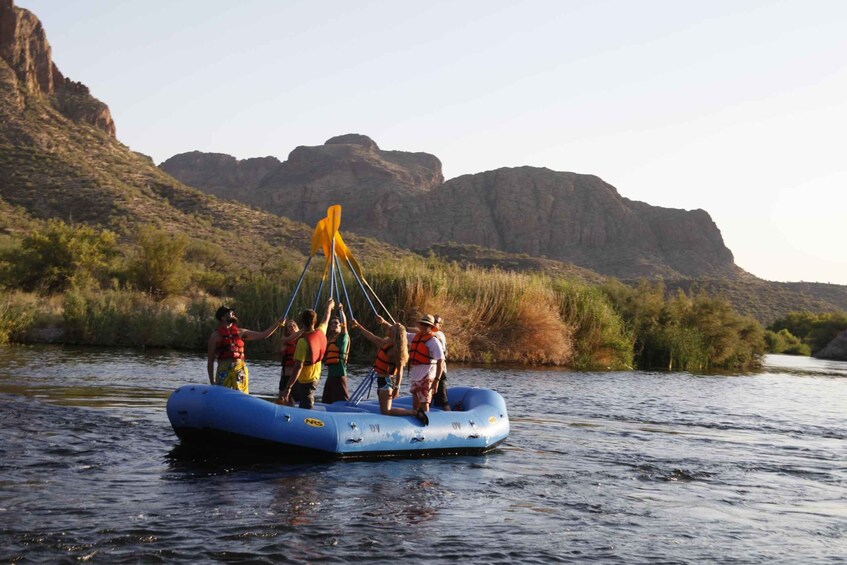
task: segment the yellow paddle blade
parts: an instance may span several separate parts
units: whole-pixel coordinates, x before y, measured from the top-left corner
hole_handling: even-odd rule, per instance
[[[327,210],[327,228],[330,242],[331,242],[336,232],[337,233],[340,226],[341,216],[341,205],[332,205]]]
[[[340,260],[345,262],[349,261],[349,263],[360,278],[364,280],[364,276],[361,267],[353,256],[351,252],[344,242],[340,232],[338,232],[335,237],[336,245],[336,254]]]
[[[310,256],[316,255],[318,251],[325,248],[323,241],[325,238],[326,230],[325,226],[326,222],[326,217],[317,223],[311,239],[310,252]]]

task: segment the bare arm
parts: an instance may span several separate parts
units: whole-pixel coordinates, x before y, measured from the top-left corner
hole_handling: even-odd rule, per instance
[[[402,365],[398,368],[396,385],[393,390],[392,394],[392,398],[397,398],[400,394],[400,388],[403,378],[404,368]]]
[[[319,325],[328,325],[329,320],[331,316],[331,313],[335,304],[334,299],[330,297],[327,303],[327,307],[324,319]]]
[[[339,304],[339,319],[341,326],[340,333],[344,334],[348,332],[346,324],[346,318],[344,312],[343,304]]]
[[[304,330],[299,330],[299,331],[292,334],[288,336],[283,336],[282,339],[282,344],[286,344],[295,341],[301,337],[304,332]]]
[[[436,375],[431,387],[431,390],[435,391],[442,376],[444,367],[444,359],[438,359],[436,362]]]
[[[245,329],[239,329],[240,336],[245,340],[254,340],[265,339],[271,336],[280,326],[284,322],[284,318],[276,322],[265,330],[261,332]]]
[[[283,402],[287,403],[291,394],[294,385],[297,381],[303,368],[303,362],[301,361],[295,360],[292,367],[293,372],[292,376],[289,380],[287,388],[285,390],[282,398]]]
[[[207,369],[209,381],[210,384],[214,384],[214,365],[218,347],[221,337],[218,331],[212,333],[209,339],[207,347]]]
[[[381,338],[372,333],[362,326],[355,320],[351,320],[351,324],[353,328],[358,328],[366,339],[367,339],[378,346],[382,346],[386,344],[390,340],[387,338]]]

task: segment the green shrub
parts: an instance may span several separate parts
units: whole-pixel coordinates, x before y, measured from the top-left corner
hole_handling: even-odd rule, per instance
[[[50,220],[44,229],[35,231],[23,237],[20,246],[9,251],[4,258],[8,265],[7,277],[16,287],[26,291],[36,291],[46,294],[64,291],[74,286],[84,287],[94,285],[108,270],[109,264],[116,254],[116,235],[108,231],[99,231],[84,225],[69,226],[60,220]]]
[[[0,344],[25,341],[26,334],[33,326],[40,313],[42,302],[35,295],[15,292],[0,295]]]
[[[138,246],[135,257],[130,261],[130,268],[131,278],[135,287],[158,299],[183,291],[188,283],[189,275],[184,260],[185,253],[189,243],[188,238],[182,234],[172,234],[158,229],[152,226],[145,226],[140,229],[137,240]]]

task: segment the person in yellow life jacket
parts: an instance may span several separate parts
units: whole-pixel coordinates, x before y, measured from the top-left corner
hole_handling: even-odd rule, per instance
[[[293,374],[294,355],[296,347],[297,341],[301,335],[300,329],[296,321],[292,320],[286,320],[282,331],[283,333],[280,352],[281,358],[281,370],[277,403],[282,403],[282,399]]]
[[[327,375],[321,399],[323,403],[329,404],[341,400],[345,401],[349,400],[349,394],[347,386],[347,361],[349,353],[350,341],[343,309],[343,305],[339,305],[338,314],[330,317],[327,330],[327,348],[322,362],[327,368]]]
[[[302,329],[302,334],[296,345],[292,370],[292,377],[285,390],[282,402],[287,404],[291,400],[298,402],[300,408],[311,409],[314,405],[314,397],[320,377],[322,365],[321,361],[325,354],[327,346],[326,334],[329,317],[335,302],[331,297],[328,302],[325,319],[317,326],[317,313],[311,309],[303,310],[300,320]]]
[[[244,360],[244,341],[266,339],[272,335],[279,326],[280,322],[275,322],[272,326],[261,332],[236,327],[237,318],[234,310],[223,305],[217,311],[215,316],[219,323],[218,327],[213,331],[208,341],[207,354],[207,371],[210,384],[225,386],[249,394],[249,385],[248,370]],[[217,370],[215,370],[215,361],[217,361]]]
[[[408,360],[408,348],[406,328],[398,323],[389,326],[386,337],[378,337],[360,325],[356,320],[351,320],[351,327],[359,329],[364,337],[379,347],[373,369],[377,376],[377,391],[380,407],[380,412],[385,415],[416,415],[416,411],[400,408],[392,408],[392,401],[399,396],[405,366]]]

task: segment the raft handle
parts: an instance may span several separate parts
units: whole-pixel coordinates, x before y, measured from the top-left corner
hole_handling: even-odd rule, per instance
[[[425,436],[415,436],[417,437],[413,437],[411,440],[412,443],[418,442],[422,442],[425,440]]]
[[[468,436],[468,439],[477,439],[481,437],[480,434],[476,433],[475,433]]]
[[[345,441],[348,443],[358,443],[362,442],[362,438],[350,438]]]

